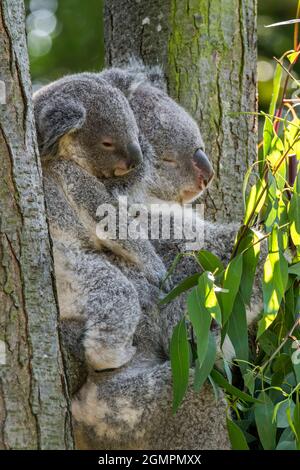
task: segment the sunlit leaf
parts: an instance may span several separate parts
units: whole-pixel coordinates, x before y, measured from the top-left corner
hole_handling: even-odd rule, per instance
[[[298,118],[294,118],[285,128],[284,135],[284,146],[287,151],[289,148],[289,153],[292,154],[296,154],[298,161],[300,158],[300,142],[296,139],[299,135],[299,131],[300,121]]]
[[[294,191],[290,203],[288,211],[288,216],[290,223],[290,231],[293,242],[296,246],[300,244],[300,173],[298,173],[294,186]]]
[[[280,233],[277,226],[274,227],[269,238],[269,252],[264,267],[263,289],[264,311],[263,317],[259,322],[257,337],[258,337],[269,327],[276,317],[284,294],[288,279],[288,264],[280,249],[279,243]]]
[[[276,105],[278,98],[281,84],[282,74],[282,67],[277,63],[273,80],[273,91],[270,105],[269,110],[269,114],[274,117],[276,109]],[[269,154],[274,133],[273,128],[273,121],[266,116],[264,125],[263,134],[263,149],[264,159]],[[262,174],[262,169],[265,162],[261,162],[259,166],[260,170],[260,174]]]
[[[271,142],[270,151],[266,158],[269,162],[272,169],[273,170],[277,169],[275,176],[276,181],[278,189],[283,190],[285,186],[286,178],[286,158],[281,162],[283,156],[285,152],[284,146],[280,138],[276,134]],[[278,165],[280,161],[280,167]]]
[[[251,187],[247,200],[246,206],[246,210],[244,220],[244,225],[249,224],[253,217],[258,214],[264,205],[267,193],[266,188],[266,184],[265,180],[259,179],[256,184]]]
[[[289,60],[292,65],[299,56],[300,52],[298,51],[294,51],[290,53],[286,56],[288,60]]]

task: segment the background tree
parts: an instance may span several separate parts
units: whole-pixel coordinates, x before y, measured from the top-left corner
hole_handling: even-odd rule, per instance
[[[131,56],[140,58],[147,64],[160,64],[164,67],[168,88],[171,96],[180,102],[196,119],[200,125],[208,154],[212,161],[216,172],[216,177],[210,189],[205,196],[206,217],[216,220],[232,221],[241,219],[243,211],[241,193],[243,178],[250,163],[255,159],[257,138],[254,117],[245,116],[231,117],[230,112],[255,110],[256,91],[256,0],[183,0],[179,2],[172,0],[161,1],[153,0],[105,0],[105,37],[106,59],[107,65],[117,65],[126,63]]]
[[[66,385],[57,327],[58,310],[55,298],[53,270],[43,194],[40,165],[38,159],[31,99],[31,91],[25,35],[25,20],[22,0],[1,0],[0,5],[0,78],[2,85],[0,112],[0,327],[1,350],[0,381],[0,449],[63,449],[72,447],[72,442]]]

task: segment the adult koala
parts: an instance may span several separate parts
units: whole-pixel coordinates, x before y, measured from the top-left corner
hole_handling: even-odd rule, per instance
[[[145,157],[136,170],[127,171],[131,167],[126,163],[130,142],[137,143],[137,128],[125,98],[118,97],[120,92],[92,74],[85,74],[75,77],[68,77],[40,91],[35,97],[35,109],[44,176],[47,207],[54,246],[54,257],[63,337],[68,355],[69,376],[74,392],[89,377],[73,401],[73,413],[77,444],[81,448],[125,448],[177,449],[229,448],[225,424],[225,404],[223,399],[216,403],[212,390],[207,384],[198,396],[189,391],[185,402],[175,417],[171,413],[172,384],[168,352],[168,344],[173,324],[181,318],[184,310],[184,299],[178,299],[160,312],[158,306],[160,284],[166,274],[166,268],[154,245],[149,240],[124,242],[100,239],[95,236],[96,223],[95,214],[97,206],[104,202],[112,202],[117,195],[127,194],[132,202],[148,201],[149,192],[153,198],[181,201],[199,194],[212,175],[212,169],[202,150],[202,140],[197,126],[185,111],[160,91],[154,90],[165,111],[164,126],[160,123],[153,135],[147,134],[146,126],[139,138]],[[96,154],[104,155],[103,141],[88,140],[102,135],[102,128],[115,131],[108,141],[114,148],[111,156],[98,160]],[[120,136],[112,118],[116,111],[122,111],[126,131]],[[161,146],[159,136],[160,129],[175,130],[176,139],[171,131]],[[178,165],[166,157],[165,147],[170,155],[177,155]],[[137,94],[137,109],[144,110]],[[151,105],[151,88],[145,83]],[[114,103],[117,96],[122,104],[121,108]],[[78,103],[86,112],[77,112]],[[111,119],[108,127],[103,114]],[[107,94],[115,98],[107,102]],[[152,113],[153,125],[157,116]],[[114,158],[121,145],[122,151]]]
[[[177,299],[163,310],[158,309],[159,286],[144,275],[142,268],[138,271],[107,253],[100,256],[108,258],[132,284],[136,290],[141,314],[134,336],[135,354],[129,363],[113,371],[89,372],[88,379],[73,401],[72,407],[77,444],[81,448],[131,449],[228,449],[229,445],[225,423],[225,403],[222,397],[217,403],[212,389],[208,384],[204,386],[200,394],[196,395],[190,389],[182,406],[176,415],[172,416],[172,383],[168,351],[173,325],[182,317],[185,305],[184,298]],[[102,73],[101,77],[119,87],[127,96],[134,111],[142,136],[146,141],[144,158],[149,164],[142,183],[147,189],[145,203],[150,196],[154,199],[183,202],[195,199],[208,183],[212,176],[212,169],[203,151],[203,144],[198,127],[188,114],[162,91],[152,86],[144,75],[142,83],[136,83],[136,77],[132,81],[125,71],[112,69]],[[174,245],[165,244],[164,251],[174,253]],[[161,257],[156,248],[150,264]],[[142,245],[147,252],[151,241],[145,240]],[[135,191],[136,202],[142,202],[140,194]],[[159,272],[160,281],[166,273],[165,269]]]

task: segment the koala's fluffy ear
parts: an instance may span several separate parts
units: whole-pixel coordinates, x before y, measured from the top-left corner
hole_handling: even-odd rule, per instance
[[[37,131],[38,137],[38,142],[41,156],[51,153],[55,151],[57,143],[62,136],[74,130],[79,129],[83,126],[86,116],[86,111],[82,104],[74,100],[66,99],[57,99],[54,101],[49,101],[40,111],[36,116]]]

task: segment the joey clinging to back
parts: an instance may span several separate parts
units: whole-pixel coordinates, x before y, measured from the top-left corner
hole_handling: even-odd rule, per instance
[[[34,107],[36,120],[38,141],[42,161],[45,165],[50,164],[57,157],[66,160],[71,160],[89,174],[99,178],[123,177],[141,164],[142,160],[142,154],[139,143],[139,131],[132,111],[125,96],[116,88],[102,80],[95,80],[92,74],[80,74],[65,77],[39,90],[34,96]]]

